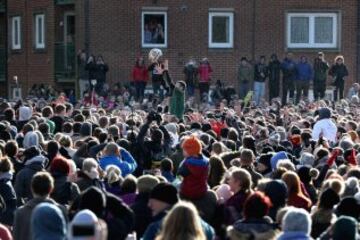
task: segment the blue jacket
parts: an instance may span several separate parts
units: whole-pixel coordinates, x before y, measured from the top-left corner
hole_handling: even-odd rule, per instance
[[[104,170],[106,170],[106,167],[110,165],[114,165],[120,168],[123,177],[127,176],[129,174],[133,173],[137,167],[137,163],[136,162],[130,153],[124,149],[121,149],[120,152],[121,157],[113,155],[109,156],[105,156],[100,159],[100,167]]]
[[[283,73],[283,77],[288,79],[289,80],[295,80],[296,76],[296,63],[294,61],[287,58],[285,58],[283,62],[281,64],[281,69]]]
[[[307,62],[304,63],[300,62],[296,65],[297,75],[297,76],[296,80],[303,81],[310,81],[313,77],[313,71],[311,65]]]
[[[162,212],[164,213],[159,213],[158,216],[154,217],[156,219],[160,219],[150,224],[146,230],[143,236],[143,240],[155,240],[156,237],[159,233],[161,229],[162,223],[166,215],[166,212]],[[209,224],[202,220],[201,221],[201,225],[204,233],[207,239],[208,240],[213,240],[215,236],[215,234],[214,230]]]

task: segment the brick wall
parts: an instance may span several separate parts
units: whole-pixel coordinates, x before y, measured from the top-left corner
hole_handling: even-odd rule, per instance
[[[146,56],[149,50],[141,48],[141,17],[142,7],[166,7],[168,15],[168,47],[163,51],[170,62],[170,69],[175,79],[179,80],[183,79],[182,68],[185,61],[192,56],[198,60],[205,56],[209,58],[214,70],[213,79],[225,80],[229,84],[236,84],[236,69],[242,55],[250,58],[277,53],[281,59],[286,52],[285,35],[286,24],[285,19],[286,12],[290,10],[332,10],[340,11],[341,19],[341,42],[340,51],[325,51],[329,63],[339,53],[343,54],[350,71],[349,81],[355,81],[357,76],[356,63],[356,34],[357,0],[321,0],[317,1],[309,0],[300,1],[296,0],[281,1],[275,0],[263,1],[259,0],[255,2],[256,6],[255,19],[253,18],[254,2],[246,0],[215,0],[211,1],[197,0],[184,1],[172,0],[158,0],[156,5],[152,0],[141,1],[125,0],[120,1],[114,0],[98,0],[90,2],[91,52],[95,54],[102,54],[110,68],[108,79],[112,82],[128,80],[135,59],[140,53]],[[232,8],[234,12],[234,49],[208,49],[208,16],[209,8]],[[315,57],[318,50],[295,51],[295,58],[305,55],[311,60]],[[182,10],[185,5],[187,10]],[[83,36],[77,38],[82,40]],[[255,32],[252,30],[255,25]]]
[[[54,5],[52,0],[22,1],[24,0],[12,0],[8,2],[8,16],[20,15],[22,18],[22,49],[16,52],[9,49],[8,66],[8,81],[12,82],[13,76],[17,75],[20,83],[22,87],[23,95],[27,93],[29,88],[34,84],[54,84],[53,69],[53,56],[54,48],[53,50],[54,36]],[[40,52],[34,49],[33,33],[34,29],[33,18],[35,13],[45,13],[46,19],[46,34],[45,32],[46,49]]]

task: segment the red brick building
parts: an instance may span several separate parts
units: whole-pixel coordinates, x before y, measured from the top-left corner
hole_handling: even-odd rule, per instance
[[[326,58],[330,63],[337,54],[343,54],[350,73],[348,85],[359,80],[359,7],[358,0],[286,0],[215,0],[211,1],[197,0],[182,1],[176,0],[41,0],[34,1],[16,0],[2,0],[0,7],[0,29],[7,29],[8,38],[0,37],[0,49],[7,49],[4,55],[6,64],[3,80],[7,85],[7,91],[13,84],[13,76],[17,76],[25,94],[34,83],[54,84],[60,87],[74,88],[76,80],[76,52],[80,49],[85,49],[90,53],[97,55],[101,54],[109,66],[108,81],[113,83],[119,81],[129,81],[131,69],[137,56],[146,55],[151,47],[161,47],[170,62],[170,68],[175,79],[183,79],[182,69],[185,62],[191,57],[199,60],[203,57],[208,57],[214,70],[213,79],[220,79],[236,86],[237,67],[242,56],[255,60],[261,55],[269,56],[276,52],[281,59],[287,51],[294,52],[296,58],[305,55],[312,60],[320,50],[326,53]]]

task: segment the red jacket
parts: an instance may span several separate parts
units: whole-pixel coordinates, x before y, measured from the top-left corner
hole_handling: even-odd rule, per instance
[[[212,73],[212,69],[210,65],[208,64],[201,64],[198,69],[198,71],[200,78],[200,82],[208,82],[210,81],[211,73]]]
[[[148,71],[146,67],[145,66],[139,67],[141,66],[135,66],[132,71],[132,78],[134,82],[147,82],[148,80]]]
[[[209,160],[203,156],[197,157],[189,157],[184,160],[179,168],[178,173],[183,177],[183,181],[180,188],[180,194],[184,197],[188,199],[198,199],[202,197],[206,194],[208,188],[207,183],[208,176],[209,172]]]
[[[292,206],[298,208],[302,208],[308,211],[310,210],[312,204],[310,199],[309,199],[304,196],[303,196],[296,194],[290,194],[290,196],[288,198],[288,202],[287,202],[289,206]]]

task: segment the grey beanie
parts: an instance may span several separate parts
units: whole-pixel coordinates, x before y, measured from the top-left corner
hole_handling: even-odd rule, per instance
[[[314,164],[315,159],[313,155],[311,153],[303,152],[300,159],[300,165],[307,166],[308,166],[312,167]]]
[[[309,235],[311,231],[312,220],[311,219],[310,215],[306,210],[292,207],[291,206],[285,215],[282,221],[282,230],[285,232],[300,232]]]
[[[349,149],[353,148],[354,144],[352,140],[350,138],[346,137],[342,139],[341,138],[339,145],[342,150],[345,151]]]

